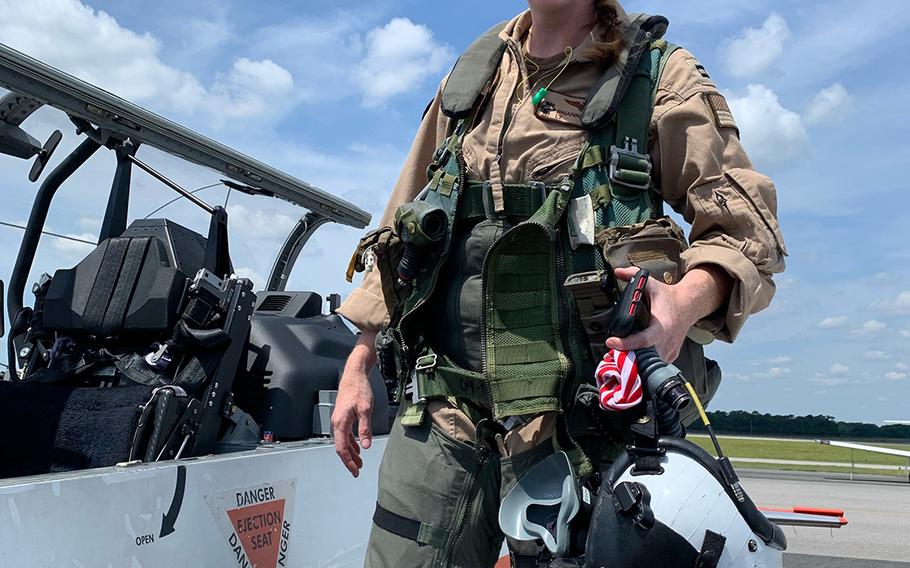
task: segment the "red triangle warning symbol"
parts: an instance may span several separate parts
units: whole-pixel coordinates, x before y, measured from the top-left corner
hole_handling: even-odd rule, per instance
[[[285,509],[285,498],[264,503],[233,509],[226,511],[234,530],[242,545],[246,556],[253,568],[276,568],[277,564],[282,523]]]

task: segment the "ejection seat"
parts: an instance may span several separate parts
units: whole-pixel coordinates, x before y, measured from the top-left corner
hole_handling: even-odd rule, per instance
[[[132,460],[153,461],[211,453],[219,434],[230,425],[231,390],[247,341],[255,298],[249,281],[232,277],[224,209],[215,208],[208,239],[169,220],[135,220],[121,235],[105,239],[74,268],[57,270],[53,277],[45,276],[33,287],[35,307],[21,309],[12,322],[8,340],[10,381],[0,381],[0,426],[7,435],[0,451],[0,478],[104,466]],[[251,420],[249,436],[259,439]]]

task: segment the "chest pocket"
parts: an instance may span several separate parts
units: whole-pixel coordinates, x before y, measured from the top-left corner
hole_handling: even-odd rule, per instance
[[[563,144],[559,144],[551,151],[541,155],[529,163],[529,170],[531,171],[530,180],[548,183],[557,181],[564,176],[569,173],[585,143],[586,133],[581,130],[577,139]]]

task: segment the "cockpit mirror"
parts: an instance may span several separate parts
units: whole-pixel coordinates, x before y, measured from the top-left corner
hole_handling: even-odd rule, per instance
[[[55,130],[49,137],[42,148],[37,154],[36,158],[29,173],[28,178],[31,182],[36,182],[40,177],[44,169],[49,162],[51,157],[62,139],[62,134],[59,130]]]

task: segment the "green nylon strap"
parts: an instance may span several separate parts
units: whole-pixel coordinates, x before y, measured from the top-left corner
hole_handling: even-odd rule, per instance
[[[581,165],[582,169],[587,169],[604,164],[605,163],[604,152],[600,145],[590,145],[583,154]]]
[[[635,224],[653,216],[658,209],[658,200],[653,198],[650,159],[648,155],[648,136],[653,105],[653,95],[661,64],[666,58],[665,42],[656,41],[651,44],[652,48],[640,58],[625,94],[618,107],[615,119],[597,131],[592,132],[588,144],[576,164],[579,174],[573,197],[591,195],[596,227],[601,228]],[[575,250],[576,271],[600,269],[598,255],[592,253],[589,246],[582,246]]]
[[[421,523],[417,538],[417,542],[423,544],[439,549],[442,549],[451,531],[441,528],[432,526],[426,523]]]
[[[589,193],[592,201],[592,207],[596,210],[609,204],[612,198],[611,191],[609,185],[604,184],[598,186]]]
[[[679,46],[665,41],[663,39],[663,46],[659,49],[660,55],[657,65],[652,65],[652,99],[656,100],[656,94],[659,84],[659,80],[671,55],[680,48]]]
[[[660,56],[660,50],[652,49],[649,54],[642,56],[627,90],[618,108],[616,118],[615,144],[622,148],[626,139],[633,139],[638,141],[638,149],[643,154],[647,154],[648,149],[647,143],[653,104],[651,83],[652,69],[659,62],[654,58]]]
[[[487,407],[491,406],[491,398],[488,388],[488,382],[484,378],[482,374],[459,368],[450,362],[444,360],[445,364],[416,371],[417,386],[419,395],[422,399],[445,398],[451,397],[469,400]]]
[[[426,401],[421,401],[415,404],[405,400],[401,402],[404,406],[404,410],[401,419],[401,424],[406,427],[417,427],[422,425],[426,414]]]
[[[438,190],[441,194],[446,196],[450,196],[457,178],[456,176],[444,172],[439,181]]]
[[[557,186],[540,183],[532,183],[530,184],[504,184],[503,189],[505,208],[503,214],[508,217],[513,217],[525,219],[531,216],[543,205],[546,195]],[[491,187],[488,182],[469,181],[463,187],[461,200],[458,207],[457,219],[462,220],[475,220],[487,217],[487,209],[492,202]]]

